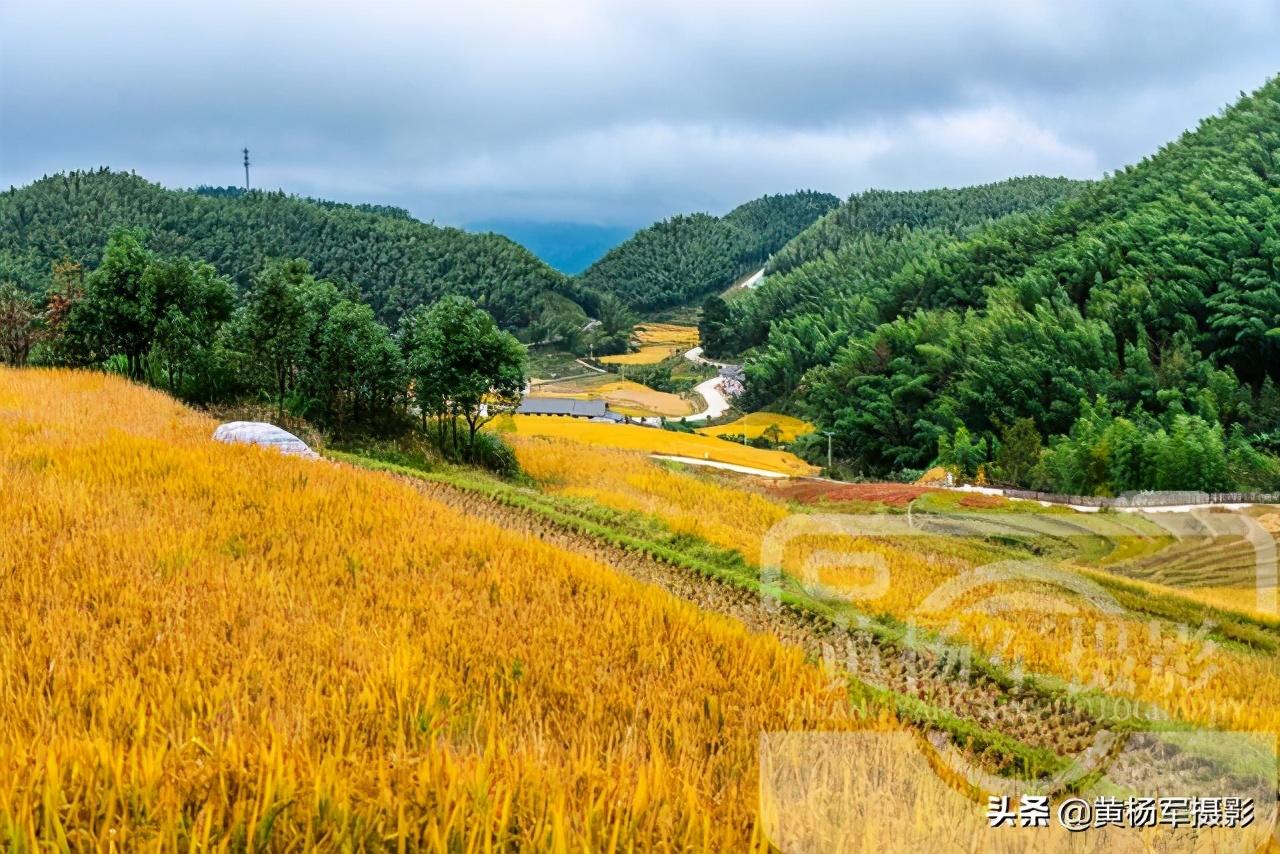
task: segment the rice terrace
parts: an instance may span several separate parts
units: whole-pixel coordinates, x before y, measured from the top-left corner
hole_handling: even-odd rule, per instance
[[[1074,852],[1280,852],[1280,79],[1273,68],[1280,16],[1263,3],[1004,4],[967,0],[919,11],[885,4],[683,4],[387,5],[374,14],[327,5],[137,3],[105,17],[83,4],[0,8],[0,215],[0,850],[18,852]]]

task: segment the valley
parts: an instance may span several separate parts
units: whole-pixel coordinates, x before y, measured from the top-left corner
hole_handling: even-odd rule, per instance
[[[556,267],[507,237],[423,222],[400,208],[237,188],[174,189],[112,169],[61,172],[0,193],[0,744],[0,848],[35,850],[829,851],[1276,851],[1280,784],[1280,78],[1272,78],[1136,163],[1089,180],[1031,175],[937,189],[799,190],[669,217]],[[1039,804],[1084,803],[1094,821],[1077,828],[1012,820],[1008,798],[1028,817]],[[491,220],[551,241],[570,225]],[[1121,820],[1160,801],[1160,821]]]

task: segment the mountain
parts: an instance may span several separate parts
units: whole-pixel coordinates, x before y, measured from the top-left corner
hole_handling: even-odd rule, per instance
[[[758,355],[759,372],[753,385],[757,396],[787,397],[805,370],[831,357],[852,331],[864,331],[896,314],[896,306],[886,295],[872,296],[884,282],[914,258],[1003,216],[1052,206],[1082,189],[1084,183],[1061,178],[1026,177],[973,187],[919,191],[868,191],[856,194],[803,230],[770,258],[763,283],[733,304],[730,320],[714,328],[704,328],[703,340],[709,355],[730,356],[766,343],[774,350]],[[778,370],[770,374],[762,367],[767,364]]]
[[[768,274],[783,273],[828,252],[838,252],[844,245],[866,233],[882,234],[894,228],[935,228],[958,234],[983,223],[1013,213],[1051,206],[1077,191],[1083,183],[1064,178],[1033,177],[1011,179],[977,187],[932,189],[925,191],[893,191],[871,190],[855,194],[795,236],[770,259],[767,269]]]
[[[1280,486],[1280,236],[1280,80],[1273,80],[1140,163],[1075,191],[1059,203],[1003,217],[966,233],[899,231],[896,247],[871,232],[766,282],[739,316],[778,314],[768,300],[789,300],[791,317],[768,325],[766,341],[754,349],[746,369],[758,396],[780,392],[821,427],[834,430],[836,451],[857,471],[883,473],[944,462],[974,474],[980,467],[1009,480],[1073,492]],[[803,297],[780,294],[788,277]],[[1016,465],[1008,458],[1014,445],[1026,451]]]
[[[804,190],[790,194],[765,196],[740,206],[721,218],[704,213],[675,216],[643,229],[596,261],[579,278],[587,290],[613,294],[635,310],[648,311],[691,302],[725,287],[744,274],[763,265],[769,255],[840,202],[834,195]]]
[[[615,246],[634,233],[635,229],[627,226],[608,226],[568,222],[542,222],[498,219],[469,223],[464,228],[473,233],[493,232],[505,236],[527,248],[553,268],[567,275],[577,275]]]
[[[318,276],[353,283],[382,320],[392,323],[405,312],[450,292],[471,296],[507,328],[524,328],[536,321],[545,294],[566,297],[594,311],[594,297],[514,242],[497,234],[475,234],[418,221],[401,209],[382,206],[352,205],[290,196],[284,193],[229,189],[171,190],[128,173],[103,170],[57,174],[0,194],[0,281],[11,280],[34,293],[46,287],[51,262],[65,257],[93,268],[112,230],[123,227],[145,229],[150,248],[162,255],[181,255],[207,260],[243,289],[267,258],[300,257],[309,260]]]

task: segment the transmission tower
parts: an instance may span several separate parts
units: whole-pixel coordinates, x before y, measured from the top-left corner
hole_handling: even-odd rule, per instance
[[[249,151],[246,146],[243,150],[243,161],[245,173],[245,190],[248,191],[250,187],[249,168],[250,166]]]

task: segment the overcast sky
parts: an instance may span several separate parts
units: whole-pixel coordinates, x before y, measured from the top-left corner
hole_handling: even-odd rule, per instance
[[[1130,164],[1280,71],[1280,0],[953,0],[949,2],[828,0],[508,0],[361,2],[250,0],[0,0],[0,183],[21,185],[49,172],[102,165],[131,170],[169,186],[241,183],[240,147],[251,148],[253,185],[322,197],[403,205],[421,218],[450,224],[497,217],[637,225],[683,210],[723,211],[760,194],[812,187],[845,196],[860,189],[956,186],[1030,173],[1090,177]]]

